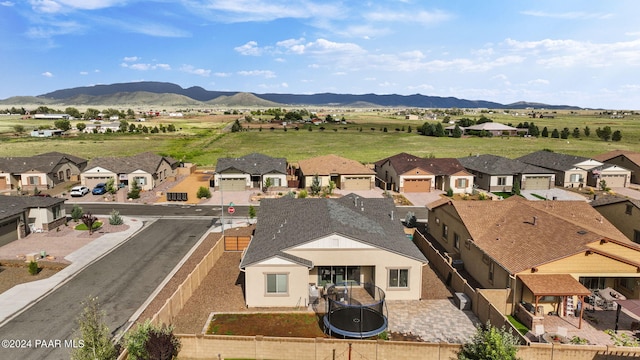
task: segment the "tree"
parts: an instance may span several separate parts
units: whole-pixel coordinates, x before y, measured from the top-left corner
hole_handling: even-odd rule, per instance
[[[422,125],[420,132],[424,135],[427,136],[433,136],[435,129],[435,128],[434,124],[433,124],[426,122]]]
[[[129,127],[129,123],[125,120],[120,120],[119,122],[119,126],[118,131],[123,133],[127,132],[127,131]]]
[[[109,194],[115,194],[117,190],[115,186],[115,182],[114,178],[109,178],[105,185],[106,185],[106,189]]]
[[[21,134],[25,132],[25,127],[22,125],[14,125],[13,128],[16,133]]]
[[[620,130],[615,130],[612,135],[611,140],[615,142],[621,141],[622,137],[621,132]]]
[[[332,195],[336,187],[336,183],[333,181],[329,181],[329,183],[326,190],[328,195]]]
[[[516,355],[518,350],[517,346],[519,343],[516,337],[509,332],[503,327],[499,329],[494,327],[487,323],[484,327],[479,327],[470,341],[464,344],[457,355],[457,360],[518,360]]]
[[[574,138],[579,138],[580,136],[580,129],[576,127],[576,128],[573,129],[572,136]]]
[[[248,211],[248,215],[250,219],[254,219],[256,216],[256,210],[254,206],[253,205],[249,205]]]
[[[455,138],[461,138],[463,133],[460,127],[456,124],[453,130],[452,135]]]
[[[81,220],[88,230],[90,235],[92,234],[94,225],[97,220],[98,219],[89,212],[83,215],[82,214]]]
[[[62,119],[54,121],[54,126],[58,129],[62,130],[63,131],[67,131],[71,129],[71,124],[69,120],[65,119]]]
[[[81,132],[85,130],[86,128],[86,124],[82,122],[80,122],[76,124],[76,129]]]
[[[494,121],[488,118],[483,115],[481,115],[480,120],[479,118],[476,122],[476,124],[480,124],[489,122],[493,122]]]
[[[200,186],[198,189],[196,197],[200,199],[205,198],[209,199],[212,196],[209,188],[208,187]]]
[[[231,132],[238,132],[242,130],[242,126],[239,121],[240,120],[236,119],[231,128]]]
[[[538,127],[532,121],[528,126],[528,133],[530,136],[537,137],[540,135],[540,131]],[[526,125],[526,122],[525,123]]]
[[[128,192],[127,197],[133,199],[137,199],[141,196],[139,195],[141,190],[140,186],[137,181],[134,180],[133,183],[131,191]]]
[[[317,174],[313,176],[313,178],[312,183],[310,187],[311,193],[312,196],[316,196],[320,193],[321,189],[319,176]]]
[[[174,335],[172,326],[158,325],[152,324],[150,320],[147,320],[127,333],[124,338],[124,342],[128,352],[128,359],[133,360],[144,360],[148,359],[169,360],[176,359],[181,347],[180,340]]]
[[[417,219],[415,213],[410,211],[406,213],[405,220],[405,226],[408,228],[415,228],[417,223]]]
[[[560,136],[563,139],[568,139],[570,132],[568,128],[566,127],[561,131]]]
[[[69,115],[74,118],[81,118],[82,116],[80,112],[77,108],[73,107],[67,107],[65,110],[65,114]]]
[[[88,108],[85,112],[83,118],[86,119],[93,119],[97,118],[100,111],[97,109],[92,108]]]
[[[604,141],[609,141],[609,138],[610,140],[612,134],[612,130],[610,126],[605,126],[605,127],[601,129],[599,126],[596,130],[596,135],[601,139]]]
[[[521,193],[520,181],[517,177],[514,181],[512,188],[511,194],[514,195],[520,195]]]
[[[75,204],[74,203],[71,213],[71,218],[76,222],[81,218],[83,214],[83,210],[82,209],[79,205]]]
[[[544,127],[541,133],[541,136],[544,137],[549,137],[549,133],[547,127]]]
[[[551,137],[554,138],[559,138],[560,135],[558,130],[557,129],[553,129],[552,134],[551,132]]]
[[[590,130],[589,126],[585,126],[585,128],[583,130],[585,137],[589,137],[590,135]]]
[[[444,137],[445,135],[445,131],[443,126],[442,123],[439,123],[435,124],[434,134],[433,135],[437,137]]]
[[[113,209],[110,213],[109,222],[110,225],[121,225],[125,222],[124,221],[118,210]]]
[[[100,308],[97,298],[90,298],[87,300],[83,301],[83,310],[77,320],[78,328],[75,332],[79,332],[79,338],[77,342],[79,346],[73,349],[72,356],[72,360],[116,359],[118,355],[116,348],[111,340],[110,331],[104,320],[105,314]]]

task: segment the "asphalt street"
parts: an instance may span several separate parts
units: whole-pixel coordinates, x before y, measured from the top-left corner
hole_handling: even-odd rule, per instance
[[[28,309],[17,316],[0,328],[0,339],[3,345],[0,349],[0,359],[69,359],[73,343],[68,342],[76,337],[77,319],[82,310],[81,302],[91,297],[97,297],[102,309],[106,314],[105,321],[114,336],[127,326],[129,319],[213,223],[208,219],[160,219],[147,225],[137,234],[128,241],[91,265]],[[12,341],[13,345],[23,348],[7,348],[5,340]]]

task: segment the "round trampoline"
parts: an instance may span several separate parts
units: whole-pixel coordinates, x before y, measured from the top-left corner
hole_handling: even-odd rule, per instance
[[[365,284],[362,286],[351,284],[342,284],[329,286],[326,291],[327,296],[326,301],[327,310],[324,316],[323,321],[326,330],[330,336],[337,335],[349,338],[366,338],[375,336],[386,330],[388,324],[387,319],[384,313],[385,306],[384,299],[384,292],[379,288],[372,284]]]

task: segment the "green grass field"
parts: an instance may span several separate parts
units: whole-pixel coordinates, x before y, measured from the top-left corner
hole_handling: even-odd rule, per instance
[[[574,115],[567,113],[556,114],[554,119],[539,119],[503,114],[484,114],[495,121],[515,125],[521,122],[534,122],[541,129],[546,126],[550,132],[555,128],[583,129],[589,125],[592,136],[568,139],[504,137],[485,138],[471,137],[458,139],[421,136],[416,132],[424,120],[406,120],[402,117],[383,113],[370,112],[366,113],[344,113],[348,125],[323,125],[325,130],[321,131],[320,126],[300,125],[297,131],[291,127],[286,131],[267,123],[252,123],[253,129],[236,133],[227,133],[220,131],[224,126],[232,122],[235,116],[216,117],[204,115],[175,120],[166,118],[144,123],[148,126],[172,123],[181,130],[175,133],[145,134],[83,134],[60,138],[32,138],[26,134],[18,136],[13,133],[13,125],[22,124],[29,130],[42,124],[44,120],[22,120],[18,117],[0,117],[0,156],[27,156],[50,151],[59,151],[90,159],[95,157],[132,155],[146,150],[205,166],[214,166],[218,158],[242,156],[254,152],[263,153],[270,156],[283,157],[292,162],[312,157],[331,153],[366,163],[372,162],[402,152],[410,153],[418,156],[459,157],[487,153],[513,158],[543,149],[588,157],[615,149],[640,151],[640,116],[628,116],[622,119],[617,119],[589,114]],[[604,142],[596,137],[595,129],[608,125],[614,130],[622,130],[622,142]],[[480,114],[451,117],[455,119],[463,117],[478,118]]]

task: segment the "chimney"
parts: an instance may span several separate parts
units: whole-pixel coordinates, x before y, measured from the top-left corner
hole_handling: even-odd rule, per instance
[[[533,224],[534,226],[537,225],[537,216],[534,216],[533,219]]]

